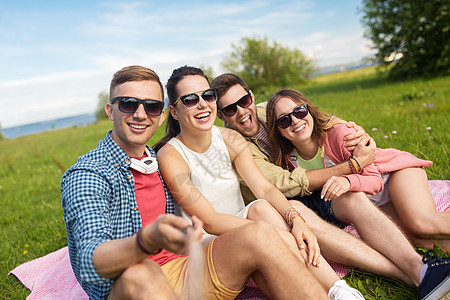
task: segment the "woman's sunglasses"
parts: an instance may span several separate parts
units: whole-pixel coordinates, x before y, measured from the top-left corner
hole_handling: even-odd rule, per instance
[[[238,105],[243,108],[245,108],[249,107],[252,103],[253,102],[250,91],[249,92],[234,103],[227,106],[221,109],[220,108],[220,112],[226,116],[226,117],[230,117],[237,113],[237,106]]]
[[[305,118],[308,114],[308,108],[307,104],[302,104],[294,109],[291,113],[284,115],[276,120],[276,125],[281,128],[284,129],[292,125],[292,119],[291,115],[294,115],[296,118],[301,119]]]
[[[189,93],[191,94],[184,95],[177,99],[173,104],[174,106],[180,100],[181,100],[184,106],[188,108],[192,108],[197,106],[200,100],[200,96],[195,93]],[[201,96],[206,102],[211,103],[215,103],[217,100],[217,90],[212,88],[204,90]]]
[[[164,107],[164,102],[156,100],[148,99],[144,100],[132,97],[116,97],[111,100],[111,104],[119,100],[118,107],[121,112],[126,113],[132,113],[136,112],[140,104],[143,104],[145,110],[148,115],[153,116],[158,116],[161,114]]]

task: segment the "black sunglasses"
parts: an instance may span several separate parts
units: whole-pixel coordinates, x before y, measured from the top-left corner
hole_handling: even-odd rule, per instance
[[[294,109],[291,113],[282,116],[276,120],[276,125],[281,128],[284,129],[292,125],[292,119],[291,115],[294,115],[296,118],[301,119],[305,118],[308,114],[308,108],[307,104],[302,104]]]
[[[123,97],[116,97],[111,100],[111,104],[119,100],[118,106],[119,110],[124,113],[135,113],[138,108],[140,104],[143,104],[145,110],[148,115],[153,116],[158,116],[161,114],[164,107],[164,102],[156,100],[150,99],[145,99],[145,100],[132,97]]]
[[[248,93],[242,97],[237,101],[221,109],[219,111],[227,117],[230,117],[237,113],[237,105],[238,105],[243,108],[247,108],[251,105],[253,101],[250,91],[248,91]]]
[[[189,93],[191,94],[184,95],[177,99],[173,104],[174,106],[180,100],[181,100],[184,106],[188,108],[192,108],[197,106],[200,100],[200,96],[195,93]],[[201,96],[206,102],[211,103],[215,103],[217,100],[217,90],[212,88],[208,89],[207,89],[202,92]]]

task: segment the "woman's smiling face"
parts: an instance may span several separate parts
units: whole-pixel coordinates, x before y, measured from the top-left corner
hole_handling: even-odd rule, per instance
[[[314,120],[309,112],[306,117],[302,119],[300,119],[291,114],[290,117],[292,121],[291,125],[285,129],[277,127],[281,135],[286,138],[290,140],[294,145],[312,141],[311,139],[314,126]],[[275,103],[275,115],[277,120],[281,117],[288,114],[292,113],[296,107],[297,108],[304,103],[296,103],[291,99],[287,97],[282,97]]]
[[[173,106],[171,108],[171,112],[174,118],[180,122],[180,128],[196,128],[202,130],[210,130],[216,120],[217,111],[216,102],[206,102],[201,96],[204,91],[210,88],[209,84],[204,77],[197,75],[189,75],[179,81],[176,87],[177,93],[179,97],[185,95],[193,93],[197,94],[199,97],[199,103],[194,107],[185,107],[183,103],[179,101]]]

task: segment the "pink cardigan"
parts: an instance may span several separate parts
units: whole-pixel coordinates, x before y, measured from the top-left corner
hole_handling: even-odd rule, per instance
[[[382,173],[391,172],[411,167],[430,167],[433,163],[430,161],[419,159],[410,153],[391,148],[385,149],[381,149],[377,148],[377,156],[374,163],[364,168],[360,174],[344,175],[350,180],[350,191],[359,191],[375,195],[383,189],[383,185],[381,175]],[[349,128],[344,124],[337,124],[327,131],[326,140],[324,147],[325,153],[328,158],[336,164],[344,162],[352,155],[344,146],[344,136],[354,132],[354,128]]]

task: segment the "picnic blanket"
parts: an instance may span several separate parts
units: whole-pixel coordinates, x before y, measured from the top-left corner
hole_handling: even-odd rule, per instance
[[[32,291],[26,300],[39,299],[68,299],[79,300],[88,299],[88,297],[79,284],[76,279],[71,268],[67,246],[47,255],[25,263],[17,267],[9,273],[15,275],[22,283],[26,287]],[[429,180],[430,189],[435,200],[437,210],[440,212],[446,212],[450,211],[450,181],[446,180]],[[268,299],[257,287],[253,281],[250,279],[246,286],[236,299],[246,299],[250,300],[257,299]],[[349,267],[329,261],[330,264],[339,276],[343,276],[352,269]],[[357,233],[353,226],[349,226],[344,229],[358,237]]]

